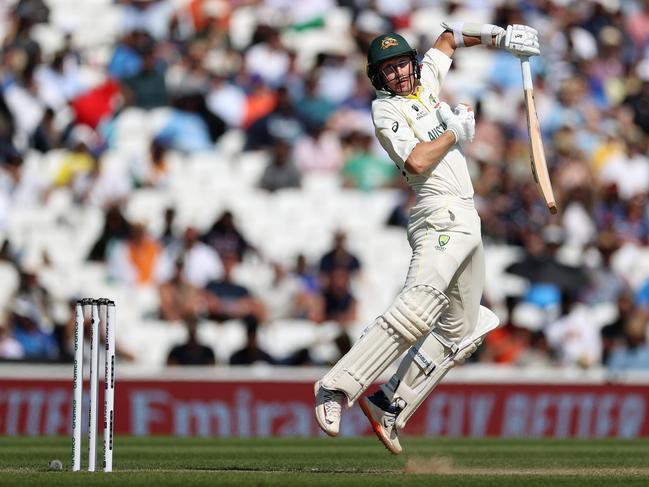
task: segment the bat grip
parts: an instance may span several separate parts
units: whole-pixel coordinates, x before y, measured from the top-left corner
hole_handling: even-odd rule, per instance
[[[533,84],[531,70],[529,61],[529,57],[520,57],[523,85],[524,90],[533,90]]]

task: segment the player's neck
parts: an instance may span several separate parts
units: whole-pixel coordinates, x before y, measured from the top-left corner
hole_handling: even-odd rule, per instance
[[[419,94],[420,94],[421,86],[420,84],[417,84],[412,91],[408,94],[403,96],[407,98],[412,99],[418,98]]]

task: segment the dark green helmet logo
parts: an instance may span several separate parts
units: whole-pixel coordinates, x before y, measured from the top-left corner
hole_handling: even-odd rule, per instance
[[[393,46],[398,46],[399,42],[393,37],[386,37],[381,40],[381,49],[386,49]]]

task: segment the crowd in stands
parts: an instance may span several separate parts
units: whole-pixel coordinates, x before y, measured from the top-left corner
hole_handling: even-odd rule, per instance
[[[0,234],[4,241],[0,258],[20,276],[5,303],[0,326],[0,359],[70,360],[71,308],[58,313],[50,290],[38,278],[49,256],[32,263],[19,242],[11,239],[12,215],[20,208],[46,206],[53,191],[68,191],[76,208],[97,208],[103,223],[84,261],[104,266],[107,280],[130,288],[153,287],[159,304],[155,319],[187,328],[187,341],[169,350],[167,364],[215,364],[215,353],[197,338],[198,323],[239,320],[246,333],[246,345],[231,356],[229,363],[320,364],[304,350],[276,358],[260,347],[256,333],[269,322],[285,318],[338,323],[342,331],[334,340],[341,354],[356,337],[347,333],[360,320],[357,284],[367,268],[349,247],[344,228],[330,234],[331,250],[318,256],[298,254],[280,263],[260,250],[260,241],[251,241],[238,222],[249,216],[226,209],[205,228],[177,224],[177,207],[166,207],[161,232],[127,216],[123,208],[135,191],[167,191],[182,174],[173,173],[171,161],[176,155],[213,152],[215,159],[224,155],[224,140],[237,133],[241,142],[228,156],[234,165],[242,154],[261,151],[269,160],[253,188],[273,198],[284,191],[299,190],[308,176],[337,176],[340,190],[369,194],[383,191],[400,192],[400,200],[385,217],[385,228],[404,229],[414,198],[374,137],[369,113],[374,91],[364,73],[367,46],[374,36],[393,29],[405,35],[423,55],[441,31],[441,20],[531,24],[540,31],[542,58],[532,60],[537,107],[560,214],[549,215],[530,176],[529,151],[518,60],[505,52],[480,48],[458,51],[441,96],[450,103],[469,102],[476,108],[476,138],[467,148],[486,249],[508,249],[502,283],[489,281],[483,301],[500,315],[504,325],[492,334],[472,360],[517,365],[607,366],[614,371],[649,368],[649,0],[535,0],[482,2],[474,0],[237,0],[91,0],[76,13],[67,1],[17,0],[0,5]],[[236,280],[236,268],[250,259],[266,262],[273,271],[272,283],[262,292]],[[139,109],[157,121],[151,133],[133,134],[132,151],[124,151],[120,120]],[[45,160],[56,154],[55,171],[45,171]],[[138,360],[124,345],[119,351],[124,360]],[[124,160],[114,167],[115,153]]]

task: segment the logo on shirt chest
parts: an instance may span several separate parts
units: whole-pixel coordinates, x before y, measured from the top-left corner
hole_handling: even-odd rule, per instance
[[[420,106],[416,103],[412,103],[411,105],[411,109],[415,114],[415,120],[419,120],[429,115],[429,112],[425,109]]]

